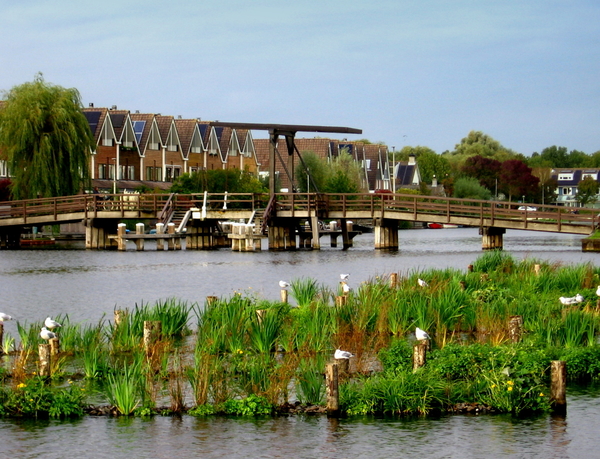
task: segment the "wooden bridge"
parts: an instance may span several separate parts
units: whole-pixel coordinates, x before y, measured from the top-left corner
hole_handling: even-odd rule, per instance
[[[255,194],[209,193],[184,195],[154,194],[83,195],[18,201],[0,202],[0,248],[18,247],[20,238],[26,227],[83,222],[86,228],[86,248],[114,248],[118,223],[128,219],[170,225],[170,234],[177,233],[186,238],[186,249],[205,249],[217,247],[217,238],[222,237],[220,223],[226,221],[243,222],[254,227],[243,233],[257,239],[268,233],[270,250],[295,249],[300,225],[308,224],[312,233],[311,248],[320,249],[319,221],[339,220],[344,248],[351,246],[351,237],[346,223],[351,220],[371,220],[374,228],[374,244],[376,249],[398,249],[398,228],[401,221],[463,225],[480,228],[483,249],[502,248],[502,236],[506,229],[512,229],[590,235],[600,222],[597,211],[578,207],[577,214],[562,206],[530,204],[538,210],[519,210],[519,203],[472,200],[415,195],[393,194],[339,194],[293,193]],[[254,246],[244,246],[248,250],[257,250]]]

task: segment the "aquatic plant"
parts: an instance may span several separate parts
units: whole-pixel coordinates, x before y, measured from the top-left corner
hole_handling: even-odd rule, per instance
[[[77,417],[83,415],[83,401],[84,395],[80,388],[71,384],[66,388],[55,388],[45,383],[45,379],[40,377],[34,377],[26,380],[12,388],[0,388],[0,414],[6,416],[44,418],[54,418]]]
[[[323,402],[326,392],[324,376],[323,374],[324,364],[318,361],[303,359],[299,365],[296,374],[296,390],[298,399],[301,403],[311,405],[318,405]]]
[[[107,374],[107,382],[105,386],[109,402],[117,409],[120,414],[127,416],[131,415],[141,403],[141,398],[139,393],[140,379],[143,378],[139,365],[131,365],[123,364],[122,369],[117,372]]]

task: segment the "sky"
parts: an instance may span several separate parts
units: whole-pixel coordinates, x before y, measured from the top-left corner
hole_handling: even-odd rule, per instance
[[[597,0],[233,0],[165,0],[87,2],[79,0],[5,0],[0,3],[0,91],[30,81],[41,71],[46,82],[80,90],[83,106],[112,107],[149,113],[234,122],[340,126],[361,129],[364,133],[320,136],[382,142],[398,150],[405,146],[426,146],[439,153],[452,149],[472,130],[482,131],[508,148],[528,156],[554,145],[591,154],[600,150],[600,4]],[[265,138],[265,131],[253,131],[254,138]],[[296,137],[312,137],[320,134],[299,132]]]

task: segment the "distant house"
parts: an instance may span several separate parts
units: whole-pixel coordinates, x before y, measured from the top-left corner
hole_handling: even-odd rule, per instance
[[[409,161],[401,161],[393,165],[394,169],[393,178],[396,184],[395,188],[397,192],[401,188],[408,188],[415,189],[419,187],[421,182],[421,177],[418,165],[414,154],[409,154]]]
[[[552,170],[551,176],[557,180],[557,187],[556,191],[557,199],[557,204],[569,207],[576,207],[580,206],[576,198],[579,183],[588,176],[599,182],[600,173],[600,169],[588,169],[572,168],[570,169],[556,169]],[[596,199],[600,199],[599,195]]]

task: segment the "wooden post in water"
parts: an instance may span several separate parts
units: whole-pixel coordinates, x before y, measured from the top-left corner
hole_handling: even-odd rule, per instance
[[[338,306],[343,306],[347,304],[347,300],[348,296],[346,295],[335,296],[335,305]]]
[[[171,235],[175,234],[175,224],[173,223],[168,223],[167,228],[167,233]],[[174,238],[169,238],[168,241],[168,249],[171,250],[175,250],[175,242]]]
[[[426,357],[427,349],[429,344],[429,340],[419,340],[414,344],[413,349],[413,372],[417,371],[419,368],[423,367],[426,363]]]
[[[263,320],[263,318],[266,312],[266,310],[262,309],[260,310],[256,310],[257,318],[259,324],[261,324]]]
[[[157,239],[156,242],[156,250],[159,251],[164,251],[165,247],[165,240],[163,239]],[[164,223],[157,223],[156,226],[156,235],[160,235],[164,234]]]
[[[39,360],[39,376],[49,378],[51,375],[51,355],[50,344],[39,344],[38,348]]]
[[[143,235],[145,232],[145,227],[144,223],[140,222],[136,223],[136,235]],[[144,239],[140,238],[135,240],[136,248],[137,251],[143,251],[144,249]]]
[[[390,287],[393,289],[397,288],[398,282],[398,273],[391,273],[390,276]]]
[[[288,303],[288,291],[285,289],[281,289],[280,296],[282,304],[283,303]]]
[[[117,235],[117,247],[119,251],[126,251],[126,224],[124,223],[120,223],[118,224]]]
[[[3,348],[3,335],[4,329],[3,331],[4,325],[3,327],[3,322],[0,322],[0,355],[5,353],[9,353]]]
[[[551,391],[550,398],[551,406],[553,411],[562,414],[566,413],[567,404],[566,397],[566,361],[551,361]]]
[[[211,305],[217,301],[218,299],[218,297],[216,296],[207,296],[206,299],[206,303],[207,305]]]
[[[327,403],[327,416],[337,417],[339,414],[339,394],[338,367],[337,363],[328,363],[326,366],[326,381]]]
[[[55,338],[51,338],[48,342],[50,346],[50,351],[51,355],[58,355],[60,352],[60,341],[58,337],[53,337]]]
[[[150,352],[155,342],[159,340],[162,330],[162,325],[161,321],[144,321],[143,334],[143,338],[144,346],[146,353]]]
[[[125,320],[127,315],[127,311],[125,310],[115,310],[114,313],[114,322],[116,327],[117,327]]]
[[[541,270],[541,265],[539,264],[535,264],[534,267],[534,271],[537,277],[538,275],[539,277]]]
[[[519,315],[515,315],[510,317],[509,322],[509,335],[512,342],[517,343],[521,341],[522,334],[523,328],[523,317]]]

